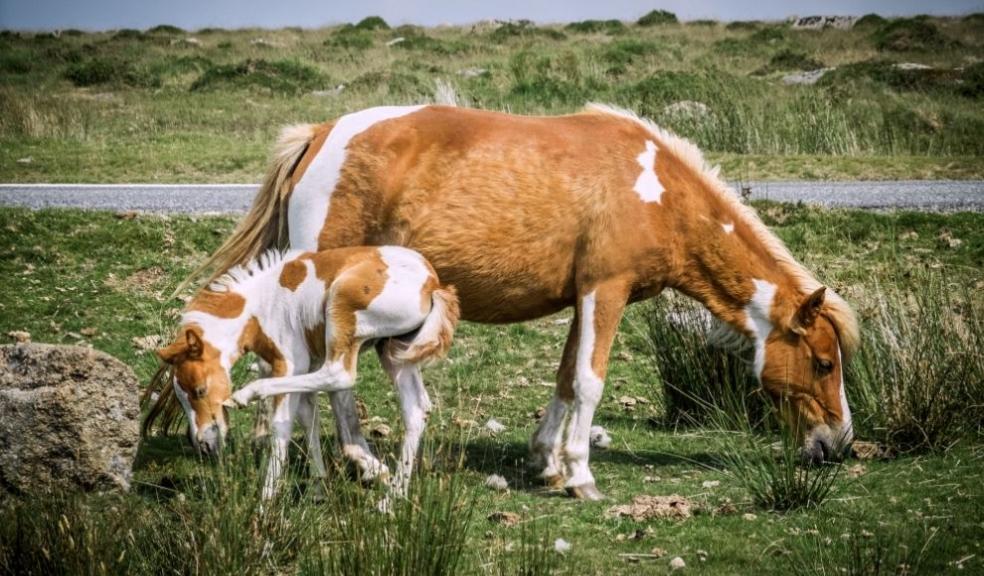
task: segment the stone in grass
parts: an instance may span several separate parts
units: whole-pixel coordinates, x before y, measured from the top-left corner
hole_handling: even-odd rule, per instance
[[[610,446],[612,439],[605,429],[601,426],[594,425],[590,429],[590,445],[599,448],[606,449]]]
[[[128,489],[132,475],[132,466],[139,440],[139,392],[137,380],[130,368],[107,354],[84,347],[37,344],[21,344],[14,346],[0,346],[0,487],[23,493],[53,488],[91,490]]]
[[[486,486],[494,490],[504,491],[508,489],[508,482],[505,478],[497,474],[493,474],[488,476],[485,482]]]
[[[681,557],[677,556],[672,559],[669,564],[670,567],[673,571],[682,569],[686,567],[686,563]]]

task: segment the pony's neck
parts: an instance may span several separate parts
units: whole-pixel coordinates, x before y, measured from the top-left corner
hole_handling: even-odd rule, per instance
[[[741,213],[732,213],[725,222],[715,221],[695,211],[687,222],[688,234],[680,236],[692,239],[685,243],[676,260],[682,264],[668,284],[700,302],[717,318],[742,334],[758,339],[766,337],[773,326],[781,322],[790,303],[796,304],[799,291],[797,282],[775,258],[756,227],[751,226],[744,220],[751,216]]]

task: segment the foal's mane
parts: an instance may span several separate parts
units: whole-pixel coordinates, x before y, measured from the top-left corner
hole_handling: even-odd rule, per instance
[[[704,185],[705,189],[709,190],[725,203],[742,222],[749,228],[785,274],[795,282],[799,290],[804,296],[811,293],[820,287],[821,283],[792,256],[783,242],[766,227],[752,208],[742,203],[739,197],[719,176],[720,167],[709,167],[699,148],[690,141],[673,134],[652,122],[630,111],[605,104],[591,103],[586,106],[584,113],[593,114],[604,114],[623,118],[638,124],[648,131],[656,141],[661,152],[667,152],[675,157],[691,171]],[[841,347],[846,358],[850,357],[860,344],[859,328],[854,312],[842,298],[829,288],[826,292],[823,314],[834,324],[839,336]]]
[[[303,252],[299,250],[281,250],[273,247],[261,253],[248,263],[231,268],[210,282],[207,289],[213,292],[228,292],[242,287],[263,273],[278,267]]]

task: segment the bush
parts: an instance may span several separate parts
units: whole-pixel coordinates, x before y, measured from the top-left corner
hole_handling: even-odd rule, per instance
[[[374,39],[373,34],[350,24],[346,24],[334,32],[331,37],[326,40],[323,45],[351,50],[364,50],[369,48],[373,45]]]
[[[406,99],[417,99],[429,95],[431,87],[415,75],[401,72],[385,71],[374,71],[362,74],[348,83],[348,89],[354,91],[381,92],[390,97]]]
[[[768,64],[757,70],[752,74],[759,75],[765,75],[773,72],[782,71],[802,70],[805,71],[816,70],[824,67],[823,63],[804,54],[787,49],[784,49],[772,56]]]
[[[928,51],[942,49],[956,45],[956,41],[948,38],[931,22],[918,18],[891,20],[876,30],[870,37],[878,50],[883,51],[905,52],[912,51]]]
[[[636,25],[646,27],[660,25],[677,24],[678,20],[675,14],[671,12],[663,10],[653,10],[648,13],[637,20]]]
[[[146,31],[149,33],[158,34],[167,34],[171,35],[184,34],[185,32],[182,28],[175,26],[166,24],[162,24],[153,27]]]
[[[565,29],[573,32],[582,33],[605,33],[610,35],[619,34],[626,30],[626,25],[621,21],[614,18],[609,20],[585,20],[568,24]]]
[[[705,19],[699,19],[686,22],[686,26],[705,27],[716,27],[720,24],[717,20]]]
[[[853,27],[856,29],[868,29],[877,28],[883,25],[887,21],[881,16],[874,13],[868,13],[857,20]]]
[[[160,74],[145,68],[137,68],[128,62],[124,62],[114,58],[94,58],[69,65],[63,76],[77,86],[82,87],[106,84],[116,84],[137,87],[155,88],[161,86],[162,82]]]
[[[34,59],[31,52],[27,50],[8,48],[0,51],[0,74],[25,74],[32,71]]]
[[[957,93],[969,98],[980,99],[984,94],[984,62],[979,62],[966,67],[962,74],[962,83],[958,85]]]
[[[733,31],[746,31],[757,30],[761,26],[761,22],[757,21],[732,21],[725,26],[726,30]]]
[[[389,30],[390,26],[388,24],[382,17],[376,16],[369,16],[358,22],[354,27],[355,29],[367,31],[382,30]]]
[[[133,29],[120,29],[116,31],[112,37],[113,40],[142,40],[144,36],[143,32],[139,30]]]
[[[514,22],[508,22],[503,24],[494,30],[490,35],[490,39],[494,42],[499,43],[503,43],[515,38],[536,38],[540,37],[552,40],[564,40],[566,36],[563,32],[550,28],[541,28],[536,26],[532,21],[526,20],[519,20]]]
[[[822,86],[833,87],[860,80],[868,80],[901,91],[918,91],[925,92],[940,91],[959,94],[963,88],[969,89],[968,96],[974,93],[974,81],[967,82],[962,80],[960,73],[954,70],[936,68],[920,69],[906,69],[897,67],[895,63],[883,60],[873,60],[844,65],[824,76],[818,83]],[[977,72],[971,66],[966,69],[963,75],[972,77]]]
[[[329,83],[327,78],[314,66],[295,60],[268,61],[261,59],[249,59],[238,64],[212,66],[201,75],[191,86],[192,91],[223,89],[231,88],[235,89],[254,88],[264,89],[275,93],[294,94],[319,88]]]
[[[614,66],[625,66],[634,62],[637,57],[652,53],[656,51],[657,45],[652,42],[632,38],[614,42],[605,47],[602,53],[602,59],[607,63]]]

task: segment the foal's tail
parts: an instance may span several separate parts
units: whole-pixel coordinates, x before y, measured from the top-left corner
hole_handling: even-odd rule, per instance
[[[175,289],[176,294],[203,276],[207,276],[207,284],[226,271],[237,265],[245,264],[262,252],[271,248],[285,249],[287,242],[286,201],[291,191],[291,182],[294,170],[315,136],[316,124],[298,124],[284,128],[274,149],[272,162],[264,181],[249,211],[226,241]]]
[[[455,328],[458,322],[460,314],[459,302],[455,288],[451,286],[443,286],[434,290],[431,294],[432,304],[431,309],[416,334],[405,349],[399,351],[394,354],[395,358],[404,362],[417,364],[430,362],[446,356],[451,345]]]

